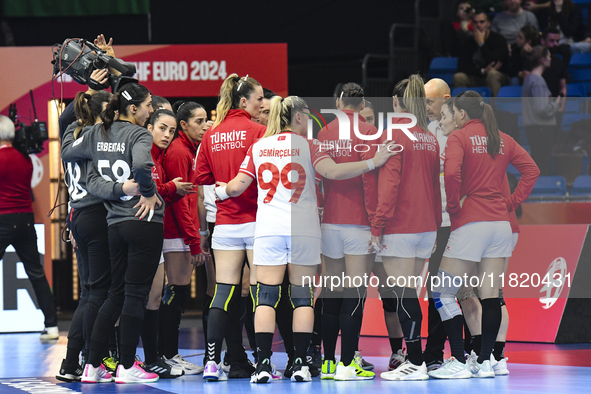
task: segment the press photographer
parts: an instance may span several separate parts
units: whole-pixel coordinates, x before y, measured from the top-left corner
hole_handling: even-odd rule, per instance
[[[9,245],[13,246],[23,265],[34,290],[38,303],[45,317],[45,329],[41,335],[41,340],[58,339],[59,335],[56,311],[53,298],[37,248],[37,236],[34,225],[34,217],[31,196],[31,182],[33,171],[33,164],[28,155],[22,153],[13,146],[15,138],[15,125],[10,118],[0,115],[0,258],[4,258],[4,252]]]

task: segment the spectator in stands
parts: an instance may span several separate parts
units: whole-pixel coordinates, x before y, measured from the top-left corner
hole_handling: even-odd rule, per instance
[[[475,11],[472,5],[469,1],[459,0],[457,4],[457,9],[456,18],[450,23],[443,23],[441,27],[442,40],[442,56],[449,56],[458,57],[464,43],[473,36],[473,30],[472,17]]]
[[[540,13],[539,19],[542,30],[548,26],[555,27],[559,30],[560,34],[559,44],[569,46],[583,39],[585,34],[585,28],[583,23],[582,10],[571,0],[551,0],[549,8],[544,12]],[[571,53],[567,51],[567,54]]]
[[[524,10],[521,6],[521,0],[505,0],[504,3],[506,10],[496,15],[492,23],[491,30],[502,35],[507,41],[509,45],[513,45],[517,38],[519,32],[522,27],[528,25],[532,25],[539,29],[538,21],[535,15],[530,11]]]
[[[587,10],[587,23],[582,41],[572,44],[570,48],[571,54],[591,52],[591,17],[590,19],[591,13],[591,0]]]
[[[507,75],[509,56],[507,42],[503,36],[490,30],[490,25],[487,14],[481,11],[477,11],[473,17],[474,32],[473,39],[467,41],[463,47],[458,60],[458,71],[453,78],[453,83],[454,87],[463,87],[486,86],[490,88],[493,97],[497,95],[500,87],[508,83],[509,79]]]
[[[550,5],[550,1],[548,0],[527,0],[522,3],[522,7],[526,10],[533,12],[537,17],[539,13],[543,12],[548,9]]]
[[[526,77],[522,90],[522,105],[523,123],[527,139],[530,145],[531,155],[540,169],[542,175],[550,175],[550,164],[551,152],[557,128],[556,116],[562,105],[563,98],[559,96],[555,99],[551,98],[551,93],[542,75],[545,69],[549,68],[551,64],[551,53],[545,46],[535,46],[528,59],[529,63],[532,67],[531,73]]]
[[[529,71],[529,68],[524,60],[531,52],[532,48],[535,46],[540,45],[540,33],[533,25],[528,25],[521,28],[515,43],[511,46],[510,55],[510,66],[509,77],[510,75],[512,85],[521,85],[524,78],[523,71],[527,68]]]
[[[547,27],[542,33],[540,41],[543,46],[547,47],[551,54],[551,63],[550,67],[545,69],[543,75],[542,75],[551,93],[551,97],[556,97],[560,94],[566,97],[567,93],[566,86],[567,70],[568,64],[561,58],[560,53],[561,48],[558,43],[559,41],[560,33],[556,27]],[[533,65],[529,65],[528,70],[533,68]]]

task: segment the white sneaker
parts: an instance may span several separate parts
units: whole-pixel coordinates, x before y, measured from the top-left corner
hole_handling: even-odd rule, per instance
[[[508,358],[504,358],[499,361],[496,361],[496,363],[492,365],[493,367],[494,372],[496,376],[508,375],[509,371],[507,366],[507,362]]]
[[[98,368],[94,368],[89,362],[85,366],[83,374],[80,380],[84,383],[107,383],[113,381],[112,375],[107,371],[102,363]]]
[[[471,378],[472,374],[467,364],[462,363],[453,357],[445,361],[440,368],[427,373],[431,377],[441,379],[462,379]]]
[[[341,362],[338,363],[334,376],[334,380],[337,381],[365,380],[370,380],[375,378],[375,373],[370,371],[366,371],[356,364],[354,359],[349,366],[346,366]]]
[[[471,356],[467,363],[469,366],[471,374],[472,372],[472,377],[477,378],[495,378],[495,373],[492,367],[490,360],[486,360],[481,364],[477,362],[477,358]]]
[[[179,353],[170,359],[167,359],[164,355],[163,357],[164,361],[168,364],[172,366],[177,366],[184,370],[185,375],[194,375],[202,373],[205,367],[196,365],[190,362],[185,360]]]
[[[296,382],[310,382],[312,381],[312,377],[308,366],[296,365],[295,364],[293,373],[291,377],[291,381]]]
[[[135,361],[133,365],[128,369],[124,368],[123,364],[119,364],[117,371],[117,375],[114,381],[119,384],[136,383],[151,383],[155,382],[159,380],[159,375],[155,373],[148,372],[143,369],[138,361]]]
[[[380,378],[387,380],[399,381],[408,380],[425,380],[429,379],[425,362],[424,362],[419,366],[413,364],[409,361],[406,361],[393,371],[385,372],[381,373]]]
[[[403,353],[403,349],[399,349],[397,353],[393,353],[390,358],[389,361],[388,367],[388,371],[393,371],[406,361],[407,354]]]
[[[222,366],[223,363],[217,364],[213,361],[208,361],[205,367],[203,374],[203,378],[209,381],[223,381],[227,380],[227,374],[223,371]]]
[[[44,331],[42,332],[40,336],[40,340],[43,341],[55,340],[59,339],[59,331],[57,326],[53,326],[55,327],[46,327]]]

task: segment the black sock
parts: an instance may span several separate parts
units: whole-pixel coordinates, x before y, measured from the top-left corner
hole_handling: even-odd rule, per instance
[[[480,354],[480,352],[482,344],[482,335],[476,335],[471,337],[471,346],[473,351],[478,355]],[[468,354],[471,354],[469,353],[471,352],[467,351]]]
[[[164,332],[166,336],[165,341],[165,351],[164,355],[169,359],[175,356],[178,352],[178,342],[181,317],[182,314],[180,310],[177,310],[168,305],[164,307],[166,311],[165,315],[167,320],[163,322]]]
[[[221,349],[228,322],[228,315],[226,311],[218,308],[212,308],[209,313],[208,328],[208,333],[206,355],[208,361],[213,361],[217,364],[219,364],[221,359]]]
[[[322,295],[316,300],[314,314],[314,325],[311,342],[312,346],[321,346],[322,340],[322,318],[323,300]]]
[[[145,359],[146,364],[151,364],[155,362],[158,356],[157,344],[158,340],[158,320],[159,310],[146,310],[145,312],[143,326],[141,336]]]
[[[413,365],[422,365],[423,361],[423,357],[421,335],[422,313],[415,288],[408,288],[394,287],[393,290],[397,295],[400,302],[400,306],[397,311],[399,319],[404,336],[407,349],[407,358]]]
[[[343,300],[342,298],[335,298],[339,296],[334,292],[330,292],[332,293],[329,297],[324,299],[324,302],[322,314],[322,338],[324,346],[324,359],[334,361],[336,360],[335,356],[337,339],[340,328],[339,323],[339,316]]]
[[[478,357],[478,363],[481,363],[489,359],[495,344],[496,339],[501,324],[502,314],[500,302],[500,298],[481,299],[482,309],[482,341],[481,350]]]
[[[464,349],[467,354],[470,354],[473,349],[476,353],[480,351],[480,346],[479,344],[477,348],[474,347],[473,337],[474,338],[471,333],[467,324],[464,318],[464,325],[463,329],[464,333]]]
[[[203,335],[206,340],[207,337],[207,329],[209,314],[210,307],[213,297],[210,296],[206,294],[205,297],[203,306],[202,311],[202,317]]]
[[[393,354],[395,354],[400,350],[402,349],[403,338],[389,338],[389,340],[391,348]]]
[[[276,309],[276,323],[280,334],[283,339],[284,345],[289,359],[294,359],[294,334],[292,329],[293,325],[293,314],[294,310],[291,304],[288,290],[289,286],[289,282],[288,282],[281,285],[281,298]],[[306,346],[306,351],[309,344],[310,337]]]
[[[339,321],[341,332],[341,360],[345,366],[350,365],[353,360],[358,343],[359,333],[361,328],[363,311],[362,306],[362,296],[364,292],[364,288],[345,288],[343,294],[344,298],[342,303],[341,310],[339,317]]]
[[[464,320],[463,315],[457,315],[451,319],[442,321],[448,337],[452,355],[458,362],[465,363],[463,340],[463,328]]]
[[[503,360],[504,356],[505,342],[501,342],[497,341],[494,346],[493,353],[494,356],[497,361]]]
[[[312,333],[303,333],[297,332],[299,333],[293,333],[293,341],[294,345],[293,358],[294,361],[299,358],[305,363],[307,354],[308,347],[311,339]]]
[[[273,333],[255,333],[256,340],[257,344],[257,362],[261,363],[266,359],[270,360],[272,353],[272,347]]]

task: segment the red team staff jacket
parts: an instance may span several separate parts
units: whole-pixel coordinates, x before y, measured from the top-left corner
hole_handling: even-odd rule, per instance
[[[196,174],[197,172],[196,182],[200,185],[211,185],[218,181],[227,183],[236,176],[250,146],[265,135],[266,127],[251,120],[247,111],[234,109],[229,111],[222,123],[214,129],[208,129],[203,138],[197,159]],[[225,224],[239,224],[255,222],[257,206],[257,186],[254,182],[240,196],[217,202],[216,225]]]
[[[388,234],[412,234],[436,231],[441,226],[442,218],[442,210],[440,180],[439,146],[436,138],[431,132],[423,130],[417,126],[408,129],[418,140],[413,142],[401,129],[394,129],[392,133],[392,139],[404,147],[403,152],[390,158],[379,171],[378,194],[378,201],[375,215],[370,218],[372,235],[377,236]],[[393,124],[408,123],[408,118],[394,118]]]
[[[446,157],[444,168],[444,174],[447,199],[447,210],[450,215],[452,231],[468,223],[482,221],[509,221],[508,213],[515,210],[529,195],[540,173],[538,168],[533,160],[527,152],[509,136],[499,131],[501,139],[500,151],[493,159],[487,151],[487,134],[483,123],[479,120],[469,120],[462,129],[454,131],[447,140]],[[522,175],[515,191],[508,199],[503,198],[504,182],[506,182],[506,169],[509,163],[515,166]],[[460,200],[464,196],[468,196],[460,209]]]
[[[200,238],[198,232],[199,225],[198,208],[198,193],[189,194],[180,199],[166,205],[164,219],[164,239],[168,239],[183,238],[185,244],[189,246],[192,256],[201,253],[200,246]],[[196,183],[196,174],[195,169],[197,148],[195,144],[189,140],[185,133],[179,130],[178,136],[169,146],[162,164],[166,177],[171,180],[182,176],[182,181]]]
[[[371,171],[361,176],[345,180],[337,180],[323,179],[324,203],[323,223],[334,224],[370,225],[368,216],[374,212],[377,201],[377,171]],[[373,126],[365,122],[364,118],[356,112],[349,110],[342,110],[349,117],[351,128],[350,133],[351,139],[339,139],[339,123],[337,118],[319,131],[318,140],[323,143],[331,158],[337,163],[347,163],[370,159],[374,154],[369,155],[365,149],[376,141],[362,140],[353,133],[354,116],[359,116],[358,127],[360,134],[374,136],[378,130]]]

